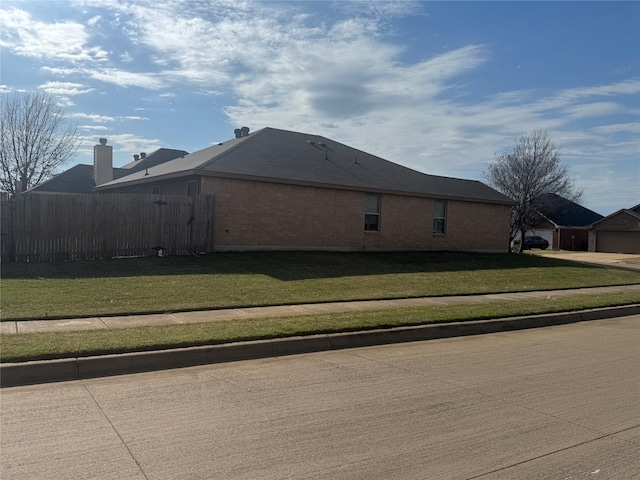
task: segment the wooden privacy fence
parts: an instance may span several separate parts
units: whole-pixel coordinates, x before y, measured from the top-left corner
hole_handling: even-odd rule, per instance
[[[157,254],[180,255],[214,251],[214,195],[190,196],[135,194],[102,194],[68,195],[27,194],[14,199],[1,199],[1,261],[34,262],[60,260],[83,260],[132,256],[159,255]]]

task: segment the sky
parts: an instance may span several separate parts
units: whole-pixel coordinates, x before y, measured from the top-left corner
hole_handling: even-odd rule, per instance
[[[513,146],[515,139],[536,129],[547,129],[578,188],[583,190],[582,205],[604,215],[640,204],[640,1],[573,2],[457,2],[173,0],[2,0],[0,7],[0,95],[41,89],[54,95],[80,134],[82,144],[73,163],[92,163],[92,148],[104,136],[114,148],[114,167],[131,162],[133,154],[165,147],[193,152],[234,137],[234,129],[247,125],[253,132],[267,126],[323,136],[425,173],[484,181],[487,164]]]

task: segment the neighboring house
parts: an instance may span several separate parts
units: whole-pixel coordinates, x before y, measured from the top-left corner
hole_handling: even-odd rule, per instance
[[[587,251],[588,247],[588,233],[591,224],[603,218],[603,216],[574,202],[555,194],[547,194],[542,201],[543,205],[538,212],[542,218],[542,223],[528,231],[526,235],[539,235],[548,241],[551,248],[564,250]]]
[[[589,251],[596,252],[627,253],[633,253],[640,254],[640,204],[628,209],[622,209],[592,224],[589,231]]]
[[[252,134],[248,133],[193,153],[113,180],[95,187],[95,192],[130,192],[197,195],[210,194],[215,196],[215,250],[306,249],[331,250],[443,250],[507,252],[509,247],[509,225],[513,200],[479,182],[424,174],[323,137],[271,128],[265,128]],[[104,145],[98,145],[95,157],[100,158]]]
[[[188,155],[187,151],[161,148],[148,155],[144,153],[136,154],[133,161],[119,168],[113,168],[111,147],[106,145],[107,139],[101,139],[101,145],[105,151],[103,162],[96,161],[94,165],[78,164],[29,190],[23,193],[39,194],[44,193],[48,194],[59,193],[84,194],[92,193],[94,187],[98,184],[121,178],[132,173],[150,168],[182,156]],[[94,160],[101,160],[96,157]]]

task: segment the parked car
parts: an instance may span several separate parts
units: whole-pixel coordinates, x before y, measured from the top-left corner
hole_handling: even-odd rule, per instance
[[[538,248],[543,249],[547,249],[549,245],[549,242],[543,238],[539,236],[525,236],[523,247],[525,249]]]

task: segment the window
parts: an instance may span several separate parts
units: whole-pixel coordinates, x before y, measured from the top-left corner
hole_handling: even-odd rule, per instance
[[[435,201],[434,207],[433,230],[434,234],[444,235],[446,232],[446,224],[447,202],[445,201]]]
[[[190,196],[195,196],[199,194],[199,187],[197,179],[192,181],[188,181],[187,184],[187,195]]]
[[[161,186],[157,185],[152,187],[152,194],[161,194]]]
[[[365,231],[376,232],[380,230],[380,208],[381,200],[380,195],[367,194],[365,198]]]

